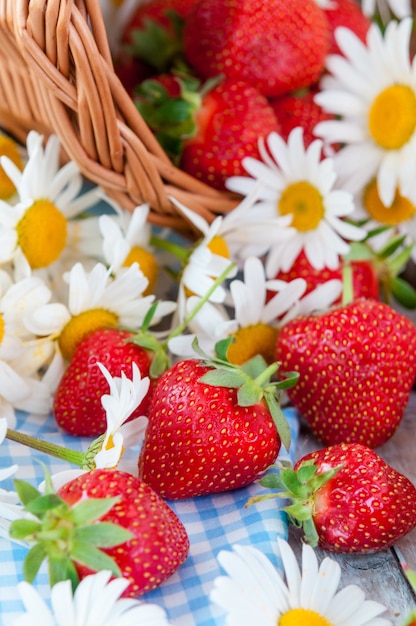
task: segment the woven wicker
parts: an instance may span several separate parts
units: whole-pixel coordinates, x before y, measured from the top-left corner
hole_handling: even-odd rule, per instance
[[[108,194],[125,208],[131,211],[137,204],[148,202],[151,208],[149,221],[157,225],[170,227],[179,232],[192,233],[192,228],[186,223],[168,196],[174,197],[210,221],[217,215],[230,211],[236,205],[236,198],[230,194],[216,190],[188,175],[172,165],[142,118],[114,71],[105,28],[98,0],[0,0],[0,126],[23,142],[32,128],[48,136],[53,132],[60,138],[66,158],[74,160],[86,178],[104,188]]]

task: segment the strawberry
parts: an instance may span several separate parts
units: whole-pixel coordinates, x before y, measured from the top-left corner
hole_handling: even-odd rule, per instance
[[[282,440],[285,446],[289,445],[290,433],[275,396],[276,390],[283,388],[277,383],[269,383],[270,370],[275,371],[278,364],[266,369],[264,361],[261,357],[255,357],[240,368],[222,360],[189,359],[178,362],[162,375],[155,387],[148,413],[149,421],[139,459],[139,476],[163,497],[176,499],[226,491],[246,486],[261,476],[278,455]],[[287,378],[286,384],[293,384],[294,379]]]
[[[359,39],[365,43],[368,30],[371,24],[370,19],[364,14],[360,5],[356,0],[335,0],[330,7],[323,9],[327,18],[330,32],[331,32],[329,54],[342,54],[336,42],[335,33],[336,28],[341,27],[349,28]]]
[[[340,553],[369,553],[387,549],[416,526],[416,488],[408,478],[394,469],[369,447],[356,443],[341,443],[305,455],[296,463],[293,469],[286,467],[275,474],[275,468],[261,480],[262,485],[279,491],[275,497],[289,498],[290,503],[285,509],[294,525],[303,527],[307,542],[328,551]],[[263,499],[262,495],[248,501],[248,505]]]
[[[303,250],[296,259],[290,270],[286,272],[280,271],[274,278],[288,282],[296,278],[303,278],[307,284],[305,295],[315,289],[323,283],[333,279],[343,280],[343,269],[345,261],[340,260],[340,266],[336,269],[325,268],[321,270],[317,270],[311,265]],[[379,299],[379,294],[378,277],[375,268],[371,261],[363,259],[364,260],[354,260],[350,262],[352,272],[353,294],[353,299],[366,298]]]
[[[386,442],[396,430],[402,418],[416,374],[416,329],[409,319],[384,303],[368,299],[362,299],[317,315],[300,317],[283,325],[277,339],[275,357],[281,364],[282,371],[297,371],[300,376],[298,384],[287,392],[292,403],[300,412],[316,436],[327,446],[343,442],[357,442],[375,448]]]
[[[189,77],[178,77],[162,75],[150,81],[145,81],[138,90],[136,104],[142,116],[155,133],[165,150],[184,171],[216,188],[224,189],[226,179],[234,175],[246,175],[241,163],[244,157],[249,156],[259,159],[258,141],[259,137],[265,137],[271,132],[280,130],[275,115],[268,102],[254,87],[240,80],[218,80],[200,87],[199,81]]]
[[[314,127],[320,122],[335,119],[335,116],[324,111],[314,100],[316,89],[307,89],[300,92],[285,94],[274,100],[270,103],[281,129],[280,134],[286,142],[289,135],[292,130],[299,126],[303,128],[303,135],[305,147],[309,146],[318,137],[314,135]]]
[[[79,343],[71,360],[58,386],[54,399],[53,411],[57,424],[67,433],[77,436],[97,436],[106,431],[106,414],[101,402],[102,395],[108,393],[108,384],[96,362],[101,362],[107,369],[112,376],[120,376],[123,371],[130,379],[132,375],[132,362],[137,363],[142,377],[149,375],[151,364],[151,353],[145,349],[131,341],[135,335],[130,331],[111,328],[103,328],[95,331],[86,337]],[[151,393],[152,384],[148,393],[129,419],[133,419],[142,415],[146,415]]]
[[[182,40],[183,25],[195,0],[151,0],[145,3],[140,3],[135,9],[123,29],[121,40],[122,44],[118,61],[118,67],[128,64],[129,60],[139,61],[153,71],[149,73],[166,71],[178,63],[183,63]]]
[[[123,595],[128,596],[139,596],[155,588],[172,575],[185,560],[189,550],[189,540],[185,527],[168,505],[147,485],[131,474],[117,470],[107,469],[97,469],[83,473],[62,486],[56,494],[48,477],[46,481],[46,495],[41,494],[30,485],[22,481],[16,481],[16,489],[27,512],[31,514],[30,524],[24,519],[14,521],[9,531],[12,537],[35,543],[28,555],[25,564],[25,577],[32,582],[43,560],[47,559],[51,586],[60,580],[70,579],[74,587],[85,576],[101,569],[109,569],[116,576],[122,576],[131,582]]]
[[[205,79],[222,74],[228,77],[245,81],[255,87],[266,97],[273,98],[281,94],[308,86],[317,82],[323,70],[329,43],[329,33],[328,22],[322,9],[312,0],[270,0],[266,3],[261,0],[198,0],[191,9],[184,27],[183,42],[186,59],[200,78]]]

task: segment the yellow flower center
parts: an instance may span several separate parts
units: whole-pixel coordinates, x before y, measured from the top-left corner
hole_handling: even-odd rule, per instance
[[[47,267],[59,258],[66,244],[67,232],[67,224],[66,219],[60,210],[51,202],[45,199],[41,199],[35,201],[25,212],[23,216],[17,225],[18,243],[32,269],[37,269]]]
[[[416,211],[416,207],[408,199],[401,196],[397,189],[391,206],[387,207],[383,204],[378,193],[376,181],[374,179],[365,189],[363,195],[363,202],[367,211],[372,218],[386,225],[395,225],[408,220],[414,216]]]
[[[4,319],[2,315],[0,313],[0,344],[2,343],[4,336],[5,328]]]
[[[141,270],[148,280],[149,282],[148,286],[144,292],[144,295],[149,295],[154,294],[156,283],[157,281],[159,268],[155,257],[151,252],[140,246],[133,246],[124,261],[123,266],[127,267],[131,266],[134,262],[137,262]]]
[[[278,332],[278,328],[274,328],[262,323],[245,327],[238,330],[234,336],[235,342],[231,343],[228,350],[227,355],[230,362],[237,365],[241,365],[253,357],[259,354],[263,357],[268,364],[272,363],[275,359],[275,348]]]
[[[63,357],[69,361],[72,357],[80,341],[97,329],[102,328],[116,327],[119,318],[112,312],[102,309],[91,309],[74,316],[64,327],[59,337],[58,341]]]
[[[304,180],[288,185],[281,195],[278,205],[278,212],[282,215],[292,214],[293,218],[290,225],[297,230],[303,232],[315,229],[323,218],[325,213],[322,196],[316,187]]]
[[[214,236],[209,243],[207,247],[212,253],[225,258],[230,258],[230,253],[226,242],[223,237],[219,236]]]
[[[11,138],[4,136],[0,136],[0,155],[7,156],[21,171],[23,168],[23,162],[16,143]],[[0,165],[0,199],[8,199],[14,194],[16,189],[12,181],[6,174]]]
[[[333,626],[326,618],[311,610],[302,608],[290,610],[280,617],[278,624],[278,626]]]
[[[405,85],[392,85],[383,90],[374,100],[369,111],[368,125],[371,136],[378,145],[387,150],[395,150],[401,148],[410,138],[415,131],[416,123],[416,98],[415,94],[411,88]]]

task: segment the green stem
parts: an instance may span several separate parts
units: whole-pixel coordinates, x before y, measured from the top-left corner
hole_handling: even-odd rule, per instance
[[[171,332],[162,345],[162,347],[166,348],[170,339],[182,333],[187,327],[192,320],[201,309],[204,305],[209,299],[212,294],[216,289],[225,279],[230,272],[235,266],[235,263],[230,263],[221,275],[217,277],[217,278],[209,289],[200,300],[196,306],[192,310],[184,319],[182,323],[180,324]]]
[[[353,301],[354,297],[353,284],[353,272],[351,264],[347,262],[343,267],[342,273],[343,283],[342,305],[345,306]]]
[[[174,255],[179,260],[183,263],[186,261],[189,255],[189,250],[186,249],[179,245],[159,237],[152,235],[150,239],[150,244],[160,250],[166,251]]]
[[[6,438],[10,440],[55,457],[64,460],[77,466],[82,467],[84,463],[85,453],[68,449],[64,447],[53,444],[7,428]]]

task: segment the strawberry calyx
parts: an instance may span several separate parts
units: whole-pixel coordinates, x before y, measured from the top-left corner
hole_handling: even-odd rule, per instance
[[[154,133],[156,138],[174,163],[179,163],[185,141],[195,136],[199,130],[202,122],[201,113],[204,96],[221,80],[221,76],[210,79],[202,85],[200,80],[185,72],[178,71],[142,81],[135,91],[135,104],[142,117]]]
[[[280,461],[270,467],[268,472],[258,482],[267,489],[277,490],[269,493],[251,497],[246,503],[246,507],[264,500],[276,498],[283,498],[291,502],[282,509],[288,514],[290,522],[295,526],[303,529],[306,542],[314,548],[318,545],[319,536],[313,519],[315,510],[315,495],[324,485],[328,483],[343,466],[341,465],[325,471],[318,472],[319,467],[314,462],[311,458],[301,463],[297,470],[293,469],[290,462]]]
[[[116,546],[124,543],[134,537],[131,532],[113,523],[99,521],[115,504],[119,498],[87,498],[72,506],[68,505],[54,490],[49,473],[45,467],[45,492],[41,493],[29,483],[18,479],[14,481],[15,488],[27,517],[12,521],[8,532],[12,539],[33,544],[26,556],[23,567],[24,579],[31,584],[36,576],[42,563],[47,560],[50,587],[61,581],[69,579],[74,590],[80,582],[75,563],[83,565],[94,571],[105,569],[111,571],[114,576],[121,576],[120,569],[113,559],[100,549]]]
[[[166,71],[172,67],[185,65],[182,41],[182,35],[184,23],[184,19],[174,10],[167,8],[165,12],[166,18],[168,19],[169,27],[157,22],[149,17],[144,18],[142,28],[132,28],[129,32],[130,43],[123,46],[128,54],[143,61],[160,72]]]
[[[350,243],[350,252],[343,257],[344,263],[344,273],[343,280],[344,284],[343,297],[343,303],[346,304],[352,301],[352,287],[350,274],[351,268],[349,261],[367,261],[373,266],[384,301],[390,304],[392,296],[399,304],[408,309],[416,309],[416,291],[401,275],[405,269],[411,257],[413,244],[406,245],[406,235],[394,235],[377,251],[370,246],[371,239],[385,232],[388,227],[380,227],[369,232],[367,236],[363,241]]]
[[[247,361],[240,366],[230,362],[227,357],[228,348],[233,341],[232,336],[216,343],[215,350],[216,356],[212,357],[204,352],[199,346],[197,337],[195,337],[192,344],[195,351],[201,358],[201,363],[211,369],[200,378],[200,382],[210,385],[237,389],[237,402],[239,406],[249,407],[264,401],[269,411],[281,441],[285,448],[289,450],[291,439],[290,429],[279,402],[280,395],[283,390],[293,387],[299,378],[298,372],[284,372],[279,380],[271,380],[279,368],[279,362],[274,362],[269,365],[261,355],[257,355]]]

